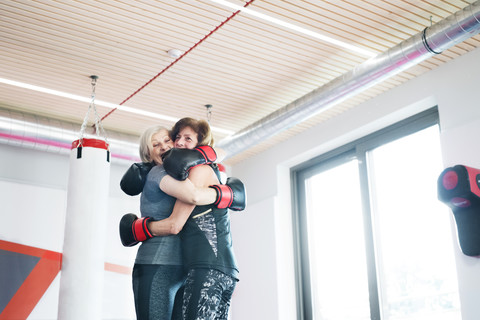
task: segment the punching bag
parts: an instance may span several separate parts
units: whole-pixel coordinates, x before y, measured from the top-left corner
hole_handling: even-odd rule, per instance
[[[457,165],[445,169],[440,175],[437,182],[439,200],[449,206],[453,213],[456,224],[459,243],[461,249],[464,254],[470,256],[480,256],[480,170],[462,165]]]
[[[68,180],[65,228],[60,284],[58,316],[58,320],[102,320],[104,276],[106,232],[110,173],[110,158],[109,145],[94,103],[95,95],[95,87],[97,76],[91,76],[92,82],[92,100],[81,128],[79,139],[73,142],[71,147],[69,175]],[[89,114],[93,110],[95,117],[95,126],[96,138],[84,138]],[[100,132],[104,132],[104,141],[99,136]]]
[[[68,182],[66,220],[61,273],[59,307],[59,320],[70,320],[101,319],[103,302],[104,270],[104,258],[106,221],[108,209],[108,196],[110,172],[110,163],[108,145],[105,141],[96,139],[83,139],[73,141],[70,158],[70,168]]]

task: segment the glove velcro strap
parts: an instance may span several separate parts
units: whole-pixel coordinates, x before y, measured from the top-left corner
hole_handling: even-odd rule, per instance
[[[143,217],[145,218],[140,218],[134,221],[132,225],[132,232],[134,236],[134,238],[138,241],[144,241],[153,237],[153,236],[148,228],[147,223],[151,218],[149,217]]]
[[[217,157],[215,150],[211,147],[209,146],[198,146],[200,147],[196,147],[195,150],[199,151],[202,155],[207,163],[212,163],[216,161]]]
[[[232,205],[233,201],[233,190],[227,185],[213,185],[209,187],[212,188],[216,190],[217,194],[217,198],[214,204],[217,208],[221,209],[228,208]]]

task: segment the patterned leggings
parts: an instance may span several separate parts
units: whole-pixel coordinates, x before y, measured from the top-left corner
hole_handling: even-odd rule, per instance
[[[182,311],[184,320],[227,320],[232,295],[236,285],[236,279],[219,271],[212,269],[205,269],[199,268],[189,270],[185,284],[184,293],[183,307]]]

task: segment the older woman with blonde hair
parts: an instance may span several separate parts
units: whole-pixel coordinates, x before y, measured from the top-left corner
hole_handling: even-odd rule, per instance
[[[219,231],[230,225],[226,207],[230,207],[235,210],[242,210],[245,205],[245,192],[242,182],[233,178],[225,185],[221,185],[217,175],[218,171],[215,167],[205,166],[199,164],[216,161],[216,153],[211,147],[213,139],[208,123],[190,118],[183,118],[177,122],[170,133],[160,126],[147,129],[141,137],[140,154],[143,164],[151,162],[157,164],[152,168],[141,168],[138,163],[133,175],[130,168],[126,175],[129,179],[122,179],[123,188],[132,188],[136,185],[142,186],[141,205],[141,219],[132,214],[125,215],[120,222],[120,233],[123,245],[130,246],[142,241],[136,257],[133,273],[133,284],[137,319],[171,319],[190,318],[197,302],[193,299],[183,300],[185,314],[181,317],[178,302],[174,303],[175,295],[183,283],[185,276],[183,270],[185,258],[190,262],[193,256],[190,249],[185,251],[185,246],[190,246],[188,238],[182,239],[183,255],[180,249],[180,239],[177,235],[184,226],[196,205],[216,204],[210,206],[210,212],[216,212],[218,206],[225,208],[217,214],[221,221]],[[229,253],[222,258],[221,267],[209,268],[219,278],[229,280],[232,287],[236,282],[237,270],[231,246],[230,232],[220,235],[220,245],[230,244],[221,249],[222,254]],[[190,178],[182,181],[177,180],[168,175],[162,165],[166,154],[172,174]],[[196,265],[189,262],[186,267],[190,269]],[[193,286],[187,292],[192,298]],[[175,139],[175,150],[171,138]]]

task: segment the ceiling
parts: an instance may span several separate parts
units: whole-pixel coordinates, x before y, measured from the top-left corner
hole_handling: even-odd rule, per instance
[[[322,40],[314,35],[306,34],[209,0],[36,0],[0,1],[0,78],[7,79],[88,98],[92,93],[91,75],[99,76],[95,86],[95,99],[153,114],[144,115],[119,108],[104,107],[97,103],[97,111],[106,130],[137,136],[148,126],[159,124],[171,127],[175,120],[186,116],[210,120],[217,142],[237,132],[317,88],[321,87],[366,61],[370,56]],[[334,1],[312,0],[263,0],[245,1],[229,0],[229,2],[354,46],[377,55],[474,2],[457,0],[354,0]],[[227,164],[234,164],[325,121],[375,96],[480,46],[480,36],[477,35],[317,115],[228,159]],[[81,125],[90,104],[0,82],[0,107],[71,122]],[[171,57],[166,53],[173,48],[181,51],[180,58]],[[212,105],[209,115],[205,105]]]

